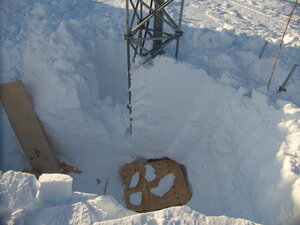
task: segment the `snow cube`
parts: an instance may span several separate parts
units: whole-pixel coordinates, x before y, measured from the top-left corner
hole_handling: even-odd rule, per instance
[[[40,188],[37,194],[37,199],[41,201],[61,200],[64,199],[70,198],[72,195],[72,184],[73,178],[68,175],[62,174],[58,174],[52,173],[54,174],[43,174],[39,177],[40,187]]]

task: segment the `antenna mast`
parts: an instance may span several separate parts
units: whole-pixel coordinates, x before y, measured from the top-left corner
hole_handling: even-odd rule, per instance
[[[137,55],[143,57],[143,65],[158,55],[165,53],[164,52],[164,48],[174,40],[176,41],[175,53],[175,57],[177,60],[179,47],[179,40],[183,33],[181,29],[184,1],[185,0],[126,0],[126,31],[124,38],[127,42],[127,58],[129,101],[127,107],[129,109],[130,117],[130,135],[132,132],[132,120],[131,115],[132,111],[131,96],[131,72],[130,74],[131,62],[135,62],[135,60]],[[177,18],[169,14],[166,9],[173,2],[180,2],[180,9]]]

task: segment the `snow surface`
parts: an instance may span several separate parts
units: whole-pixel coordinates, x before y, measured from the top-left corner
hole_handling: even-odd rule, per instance
[[[157,224],[164,221],[164,224],[174,224],[175,221],[182,224],[194,224],[199,221],[204,225],[209,224],[213,221],[216,224],[255,225],[252,222],[241,219],[233,219],[225,217],[207,217],[190,209],[188,206],[172,208],[154,213],[137,214],[124,208],[124,207],[117,203],[115,199],[110,196],[98,196],[94,194],[90,194],[77,192],[74,191],[71,198],[58,201],[41,202],[36,199],[32,198],[29,205],[24,191],[25,189],[31,193],[35,193],[39,190],[32,183],[33,181],[38,183],[34,176],[20,172],[8,171],[4,175],[0,180],[0,199],[1,203],[0,208],[0,222],[6,224],[23,224],[38,225],[43,224],[48,225],[65,225],[69,224],[74,225],[95,225],[100,224],[97,222],[106,221],[110,225],[112,220],[114,224],[142,224],[137,222],[142,220],[148,224]],[[3,192],[2,186],[8,187],[10,192],[14,195],[8,195]],[[21,189],[15,186],[9,186],[8,183],[21,183]],[[15,196],[20,196],[13,206],[9,203],[15,200]],[[131,217],[134,213],[137,216]],[[5,203],[4,199],[8,200]],[[115,219],[122,218],[119,220]]]
[[[101,195],[105,193],[113,196],[118,202],[125,205],[119,171],[121,166],[138,158],[150,158],[169,157],[185,165],[193,193],[192,200],[186,204],[193,209],[210,216],[225,215],[229,217],[242,218],[265,224],[299,224],[300,136],[300,73],[298,68],[289,82],[286,93],[275,94],[277,90],[294,64],[299,64],[300,55],[299,46],[299,5],[296,10],[287,33],[270,90],[266,90],[267,80],[272,68],[279,42],[294,2],[283,0],[234,0],[228,1],[186,0],[182,27],[184,35],[180,43],[180,53],[178,63],[168,57],[173,54],[172,46],[166,49],[166,56],[155,59],[153,63],[140,68],[133,68],[133,136],[128,135],[128,112],[125,106],[127,102],[126,50],[123,38],[125,1],[115,0],[102,0],[101,4],[83,0],[61,1],[57,0],[0,0],[0,7],[0,83],[22,80],[29,94],[35,109],[57,157],[61,160],[82,170],[83,174],[73,174],[73,190]],[[1,182],[1,206],[3,201],[7,207],[1,207],[1,215],[7,218],[25,214],[25,220],[39,224],[49,215],[49,220],[62,224],[82,218],[88,223],[93,217],[84,205],[88,198],[85,194],[76,194],[76,202],[68,205],[63,204],[46,208],[32,214],[22,211],[12,212],[29,204],[36,195],[38,184],[32,177],[24,182],[23,176],[10,183],[5,178],[4,172]],[[0,103],[0,167],[1,171],[20,170],[30,167],[10,126],[3,108]],[[99,209],[110,202],[104,195],[93,200],[97,213],[102,215]],[[25,199],[16,192],[14,186],[26,192],[26,181],[33,187]],[[180,2],[176,1],[167,10],[177,16]],[[262,58],[257,58],[266,39],[269,43]],[[64,212],[61,221],[57,219],[60,211]],[[116,218],[107,216],[103,220]],[[78,219],[76,212],[81,213]]]
[[[139,182],[139,176],[140,176],[139,172],[137,172],[132,176],[131,181],[129,186],[132,188],[137,186]]]
[[[95,225],[138,225],[143,224],[156,225],[161,224],[170,225],[174,224],[191,225],[226,225],[230,224],[241,225],[255,225],[255,223],[241,219],[236,219],[228,218],[224,216],[214,217],[207,217],[199,213],[192,210],[186,206],[181,207],[173,207],[155,212],[140,214],[135,215],[126,217],[125,218],[95,223]]]
[[[158,186],[150,190],[153,194],[160,197],[164,196],[167,192],[169,192],[172,187],[173,187],[175,179],[175,177],[173,173],[169,173],[171,174],[168,174],[160,180]]]
[[[145,174],[145,179],[149,182],[153,181],[156,177],[156,175],[155,170],[152,165],[148,164],[146,165],[145,166],[146,171]]]
[[[94,194],[90,194],[77,192],[73,192],[70,198],[58,199],[53,195],[48,195],[48,201],[41,201],[35,198],[36,194],[41,190],[42,185],[36,180],[35,176],[24,173],[12,171],[7,171],[0,180],[0,222],[6,224],[29,224],[34,225],[45,224],[54,225],[52,224],[63,225],[72,224],[76,225],[85,224],[92,224],[98,221],[114,219],[134,214],[132,212],[126,209],[118,203],[110,196],[98,196]],[[60,178],[68,175],[56,174],[55,177]],[[64,190],[57,190],[60,192]]]
[[[129,202],[134,205],[137,206],[139,206],[142,202],[142,192],[135,192],[137,193],[132,193],[129,197]]]

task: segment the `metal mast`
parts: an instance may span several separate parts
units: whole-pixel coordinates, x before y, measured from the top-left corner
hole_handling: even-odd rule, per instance
[[[179,15],[174,18],[166,10],[169,5],[175,0],[126,0],[126,31],[124,38],[127,42],[127,58],[128,76],[129,102],[127,106],[130,114],[130,133],[132,133],[132,120],[131,115],[132,111],[131,100],[131,76],[130,72],[131,62],[135,61],[137,55],[143,57],[143,64],[156,57],[156,56],[164,53],[163,49],[174,40],[176,41],[175,54],[175,58],[178,58],[179,40],[183,33],[181,30],[182,16],[183,12],[184,0],[177,0],[175,1],[180,3]]]

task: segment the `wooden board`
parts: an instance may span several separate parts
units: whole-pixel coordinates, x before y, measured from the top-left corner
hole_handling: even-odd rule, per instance
[[[157,210],[173,206],[182,205],[188,202],[191,198],[191,193],[187,183],[187,179],[183,170],[182,165],[173,160],[166,159],[150,162],[133,163],[124,165],[121,171],[121,178],[123,179],[125,186],[124,190],[127,207],[132,210],[138,212],[145,212]],[[176,177],[173,185],[171,189],[165,194],[161,197],[151,193],[151,189],[157,187],[161,179],[162,179],[167,175],[172,173]],[[145,165],[150,164],[155,170],[156,178],[152,181],[148,182],[145,177],[146,173]],[[142,196],[141,205],[135,205],[131,204],[130,199],[130,195],[137,192],[141,192]],[[134,187],[130,187],[132,177],[137,171],[139,174],[139,179],[138,184]]]
[[[0,100],[3,105],[6,112],[11,125],[19,141],[21,146],[31,165],[34,170],[40,173],[47,172],[59,172],[59,168],[57,162],[44,133],[27,94],[24,86],[21,81],[16,81],[18,82],[13,82],[4,84],[0,84]]]

